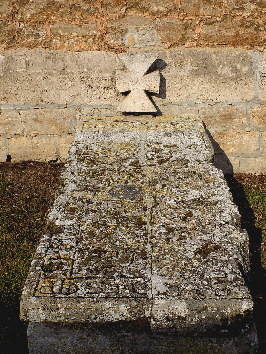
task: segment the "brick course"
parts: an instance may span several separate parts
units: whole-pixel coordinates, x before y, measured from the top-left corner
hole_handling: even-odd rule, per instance
[[[235,172],[260,172],[264,169],[265,137],[266,67],[265,37],[266,5],[264,0],[160,0],[78,0],[2,0],[0,6],[0,150],[1,160],[5,161],[7,153],[12,153],[12,161],[27,159],[48,160],[56,158],[65,159],[69,145],[79,122],[88,119],[90,114],[114,114],[121,97],[115,88],[114,75],[120,64],[114,52],[146,50],[151,51],[155,50],[167,64],[162,73],[165,80],[165,97],[153,97],[163,114],[177,114],[184,112],[200,114],[213,138],[217,156],[226,164],[225,153],[234,166]],[[25,144],[25,148],[19,149],[20,144]]]
[[[56,151],[54,143],[51,138],[33,137],[34,138],[26,137],[22,136],[22,137],[13,138],[9,139],[9,153],[12,157],[12,161],[16,162],[17,161],[48,161],[56,159]]]
[[[62,1],[56,0],[51,1],[45,0],[2,0],[0,7],[0,47],[5,49],[22,47],[35,48],[63,49],[76,51],[99,50],[109,50],[119,52],[126,50],[127,46],[134,45],[134,41],[129,41],[125,39],[118,44],[112,33],[120,33],[121,38],[126,35],[125,28],[121,31],[119,20],[138,16],[155,21],[160,33],[161,43],[165,48],[191,45],[199,47],[203,46],[214,47],[220,45],[225,45],[243,48],[262,48],[265,44],[265,26],[266,10],[264,1],[246,0],[240,1],[226,0],[167,0],[163,1],[159,0],[102,0],[80,1],[66,0]],[[173,26],[173,34],[167,27],[167,22]],[[191,37],[195,37],[191,43],[186,40]]]

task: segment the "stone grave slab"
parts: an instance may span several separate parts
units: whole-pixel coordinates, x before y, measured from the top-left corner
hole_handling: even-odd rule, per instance
[[[48,217],[49,232],[43,236],[37,249],[21,299],[21,318],[30,322],[28,332],[31,352],[44,352],[49,343],[76,343],[80,346],[82,336],[86,350],[95,351],[128,352],[121,349],[121,332],[125,332],[129,324],[133,324],[133,329],[146,328],[132,339],[135,344],[137,337],[141,344],[135,352],[149,348],[150,352],[157,352],[164,341],[160,335],[196,335],[229,333],[236,324],[241,324],[241,336],[252,328],[253,301],[244,280],[249,271],[249,241],[247,233],[240,229],[240,216],[221,171],[212,165],[213,150],[200,119],[194,116],[152,116],[89,117],[77,135],[71,147],[68,161],[62,176],[62,186]],[[110,335],[106,326],[119,325],[120,334]],[[83,326],[81,330],[69,330],[73,324]],[[257,341],[252,335],[247,341],[251,346]],[[130,335],[126,335],[126,348],[130,347],[129,341]]]

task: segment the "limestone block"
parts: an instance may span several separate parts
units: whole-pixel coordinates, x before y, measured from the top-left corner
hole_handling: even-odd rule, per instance
[[[5,162],[6,160],[6,159],[8,152],[6,144],[3,138],[0,135],[0,162]]]
[[[259,99],[264,100],[266,100],[266,51],[265,51],[261,53],[260,52],[259,65],[260,80],[259,87]]]
[[[124,46],[136,48],[145,48],[153,46],[161,46],[160,40],[158,36],[152,19],[144,17],[138,16],[128,16],[119,20],[108,21],[108,27],[107,31],[108,35],[108,43],[115,44],[120,46]]]
[[[218,19],[214,19],[210,18],[205,21],[199,35],[198,42],[196,42],[200,45],[214,45],[212,44],[229,45],[235,47],[241,47],[245,46],[246,48],[263,47],[264,38],[263,40],[264,32],[264,21],[255,21],[249,18],[241,17],[233,17],[228,15],[222,17]]]
[[[3,52],[4,61],[3,74],[0,78],[0,103],[7,103],[22,104],[59,103],[64,104],[68,103],[98,105],[105,104],[117,106],[121,100],[121,96],[115,86],[115,72],[123,68],[118,56],[113,53],[99,52],[86,52],[82,53],[58,51],[32,50],[19,50]],[[155,103],[159,106],[173,103],[218,102],[243,102],[254,99],[255,75],[253,64],[253,53],[245,50],[227,49],[190,49],[189,48],[155,52],[168,66],[158,68],[163,78],[161,84],[159,97],[154,97]]]
[[[3,75],[5,66],[5,60],[6,60],[5,56],[0,53],[0,77]]]
[[[71,133],[73,132],[74,128],[72,121],[72,111],[69,109],[63,108],[65,109],[37,109],[26,111],[21,111],[21,118],[23,123],[25,135],[39,135],[37,134],[48,135],[61,135]]]
[[[115,82],[114,77],[107,75],[97,75],[97,73],[76,73],[43,75],[41,74],[23,74],[12,73],[2,78],[2,86],[0,86],[0,91],[1,103],[38,104],[42,103],[53,104],[68,104],[72,103],[81,104],[116,104],[118,99],[118,93],[115,87]]]
[[[231,175],[235,173],[247,173],[258,174],[266,172],[266,156],[256,157],[245,157],[230,155],[226,155],[223,153],[216,153],[214,156],[214,165],[218,168],[222,170],[224,174],[228,174]]]
[[[227,154],[236,153],[234,154],[249,153],[255,153],[259,151],[259,142],[258,144],[259,136],[259,132],[250,131],[236,130],[226,130],[228,131],[216,132],[212,133],[213,138],[223,151]]]
[[[236,320],[243,320],[243,328],[250,328],[253,303],[243,276],[247,276],[249,270],[248,235],[240,229],[240,217],[222,173],[212,165],[213,151],[200,119],[194,116],[155,116],[128,116],[92,117],[77,134],[71,147],[66,168],[62,175],[63,184],[48,218],[50,231],[42,237],[33,261],[21,298],[21,318],[30,321],[29,341],[33,347],[41,336],[35,334],[47,323],[64,324],[82,323],[92,329],[100,325],[117,325],[127,332],[126,324],[147,324],[150,333],[176,333],[181,334],[230,331]],[[96,346],[89,339],[86,344],[91,351]],[[113,347],[109,340],[106,345],[110,351]],[[96,338],[104,339],[99,331]]]
[[[192,20],[183,20],[161,19],[156,21],[156,30],[161,41],[166,47],[166,48],[172,45],[177,45],[181,46],[194,40],[194,34],[196,26],[196,21]]]
[[[261,156],[263,157],[252,157],[248,158],[244,157],[236,157],[237,163],[235,164],[234,171],[236,173],[248,173],[257,174],[266,173],[266,156]]]
[[[49,50],[49,51],[42,49],[19,49],[15,50],[11,50],[0,53],[5,59],[6,66],[5,67],[6,73],[10,72],[25,71],[31,74],[44,73],[46,74],[51,73],[86,72],[108,74],[115,72],[117,64],[119,64],[119,60],[115,54],[110,52],[71,52],[60,50]]]
[[[260,100],[264,100],[265,101],[266,99],[266,74],[264,74],[265,76],[261,76],[259,87],[259,98]]]
[[[178,4],[175,2],[171,0],[166,0],[163,2],[159,0],[136,0],[126,3],[126,8],[127,14],[132,15],[138,14],[139,15],[149,15],[153,17],[162,17],[172,13],[178,9]],[[109,0],[104,0],[107,1]]]
[[[75,136],[72,135],[64,137],[59,137],[56,139],[56,143],[58,148],[58,154],[60,158],[62,161],[66,161],[66,160],[68,156],[70,146],[73,141],[74,137]]]
[[[247,124],[246,113],[246,109],[234,106],[229,105],[221,107],[211,106],[201,109],[201,115],[204,122],[208,128],[213,129],[225,128],[240,127],[243,125]]]
[[[17,111],[3,111],[1,112],[0,113],[0,134],[3,135],[10,136],[17,135],[21,135],[23,131],[23,128],[20,115]]]
[[[67,36],[71,38],[73,38],[77,36],[88,37],[92,36],[96,36],[98,32],[98,27],[94,24],[85,24],[81,25],[71,24],[53,24],[55,25],[51,25],[51,35],[53,36],[53,40],[55,36]]]
[[[250,113],[250,117],[252,124],[257,125],[255,126],[266,128],[266,105],[258,105],[254,107],[248,112]]]
[[[166,62],[167,66],[163,69],[162,74],[165,78],[166,82],[166,97],[165,102],[188,102],[192,103],[197,102],[231,102],[251,101],[254,97],[255,74],[253,66],[253,53],[248,51],[232,49],[185,49],[173,50],[175,49],[164,52],[159,52],[158,56]],[[165,101],[155,97],[156,104]]]
[[[26,14],[28,15],[27,19],[43,22],[48,19],[58,22],[62,21],[62,17],[66,22],[81,20],[84,16],[86,18],[97,14],[98,10],[93,1],[79,1],[75,2],[75,7],[72,0],[56,1],[51,5],[50,0],[42,0],[44,1],[36,0],[30,0],[32,1],[22,3],[20,6],[20,13],[22,16]]]
[[[213,16],[218,16],[222,14],[222,5],[223,7],[222,1],[218,0],[200,0],[202,1],[194,0],[182,0],[180,6],[180,10],[182,10],[186,15],[193,16],[210,16],[215,15]]]
[[[262,75],[266,74],[266,52],[264,49],[264,51],[259,53],[259,70]]]
[[[2,73],[2,75],[7,75],[11,72],[16,72],[20,73],[22,72],[26,72],[27,68],[27,64],[26,60],[27,58],[26,54],[27,50],[11,50],[9,51],[5,51],[1,52]]]
[[[233,0],[227,0],[227,10],[229,13],[245,15],[248,15],[256,13],[256,10],[264,9],[265,11],[266,6],[264,1],[262,0],[255,0],[257,1],[251,0],[237,0],[239,1]]]
[[[2,13],[6,13],[8,10],[9,4],[9,0],[2,0],[0,4],[0,16]]]
[[[45,161],[54,160],[56,156],[56,152],[53,140],[48,138],[32,137],[34,138],[24,137],[13,138],[9,139],[9,153],[12,158],[12,162],[23,161]]]

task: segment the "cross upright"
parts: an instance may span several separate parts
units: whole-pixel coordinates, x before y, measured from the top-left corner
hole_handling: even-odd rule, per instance
[[[122,54],[118,56],[127,68],[129,72],[121,71],[117,71],[116,86],[120,93],[128,93],[125,99],[118,105],[118,110],[125,113],[156,113],[157,109],[151,101],[146,92],[159,94],[160,80],[160,75],[158,71],[148,72],[151,66],[157,58],[157,54]]]

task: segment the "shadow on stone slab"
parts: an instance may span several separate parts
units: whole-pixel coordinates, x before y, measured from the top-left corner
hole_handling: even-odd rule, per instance
[[[266,326],[265,322],[266,314],[266,273],[261,264],[261,251],[262,231],[255,226],[255,217],[247,199],[242,185],[231,175],[225,175],[226,180],[232,193],[234,202],[238,207],[241,217],[241,225],[242,229],[246,229],[248,233],[250,242],[249,241],[250,263],[250,272],[247,279],[245,279],[252,296],[254,303],[254,317],[258,333],[259,347],[259,352],[265,352],[266,346],[266,339],[265,335],[266,331]]]
[[[46,323],[30,323],[28,328],[29,348],[31,353],[47,354],[50,353],[110,353],[114,354],[141,353],[208,353],[255,353],[256,351],[254,343],[256,342],[256,330],[252,327],[242,331],[236,332],[234,336],[201,337],[191,337],[172,336],[164,334],[151,334],[150,329],[141,325],[139,329],[136,323],[128,326],[124,326],[115,325],[98,328],[88,327],[84,325],[65,325]]]
[[[218,143],[215,141],[210,132],[205,125],[206,132],[209,137],[214,149],[219,152],[214,159],[214,165],[223,171],[226,180],[232,194],[234,203],[237,205],[241,218],[241,228],[247,230],[249,237],[250,269],[248,277],[244,277],[244,271],[243,274],[246,284],[250,291],[254,302],[254,318],[257,330],[259,345],[259,352],[263,353],[266,349],[266,339],[265,335],[266,331],[266,326],[265,322],[266,314],[266,272],[261,263],[261,253],[262,231],[255,226],[256,219],[253,211],[246,197],[244,189],[241,183],[233,176],[233,167],[229,159]]]

